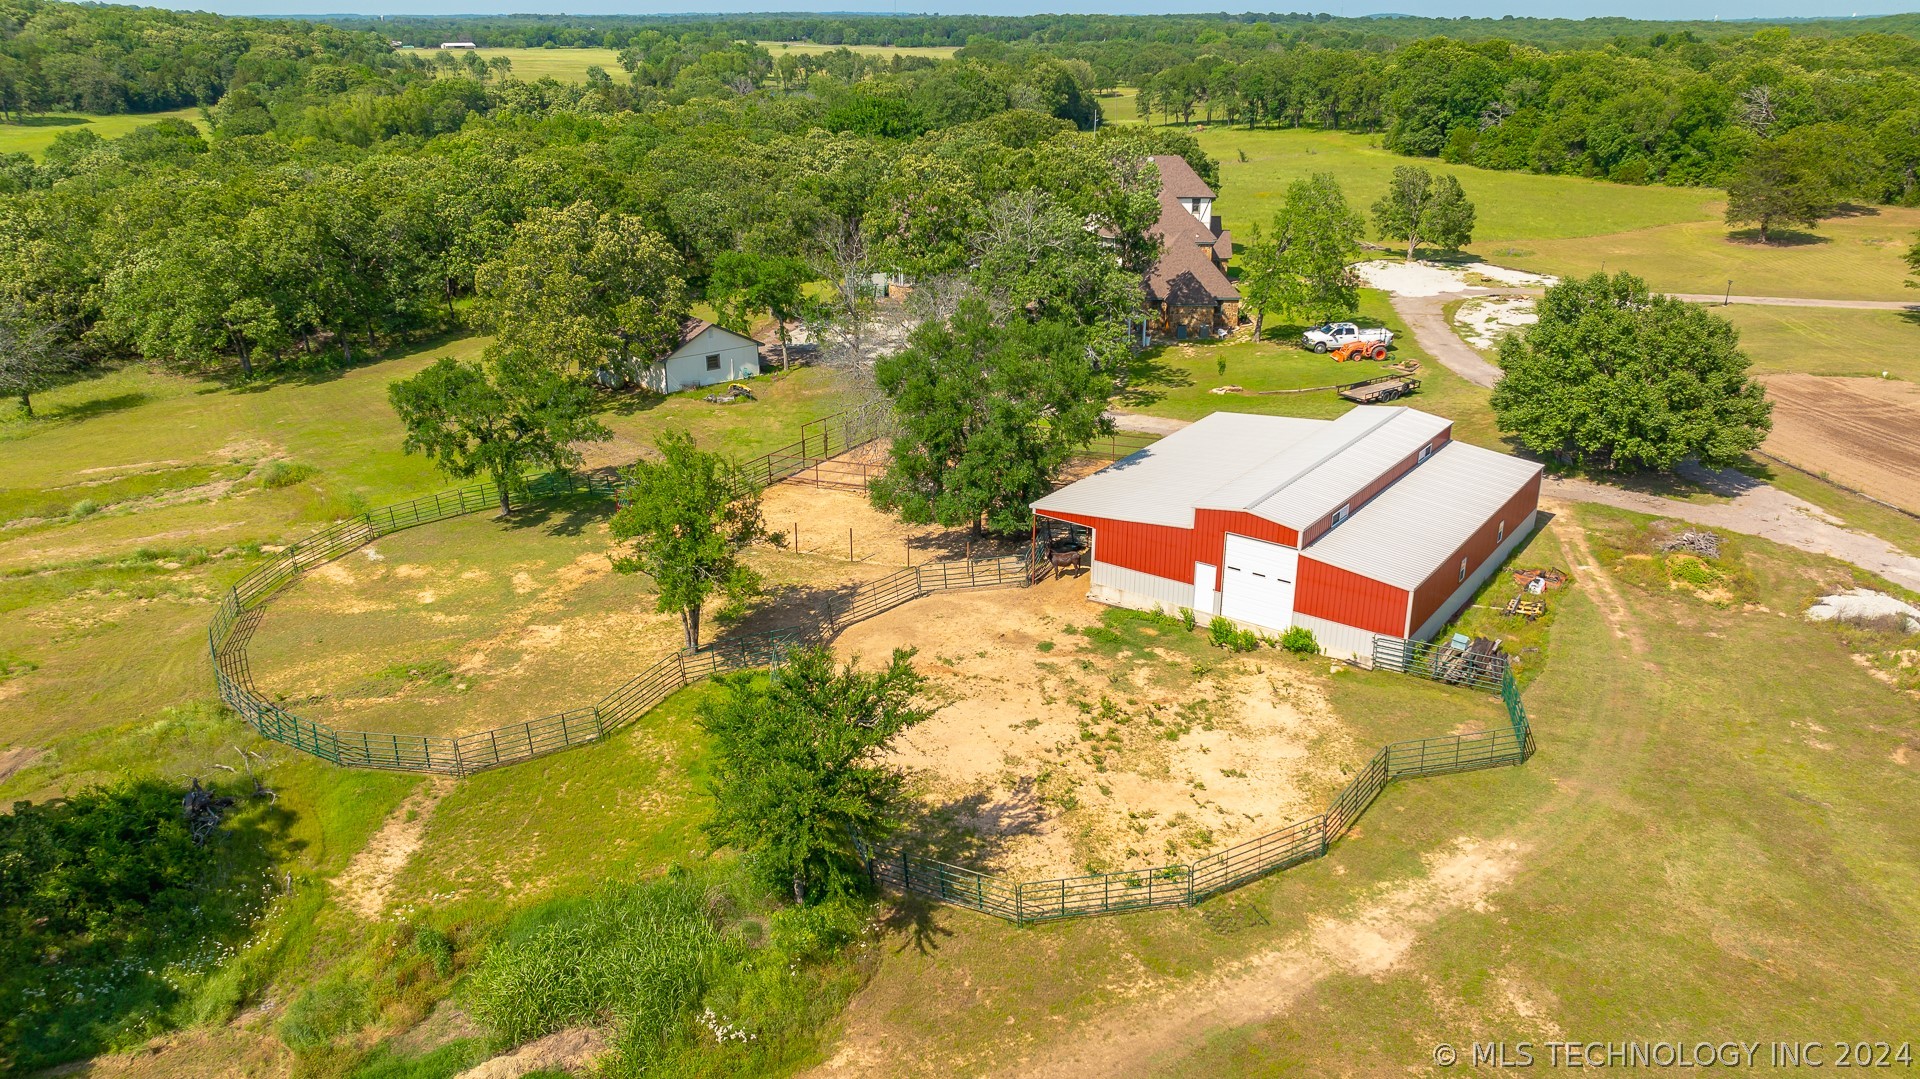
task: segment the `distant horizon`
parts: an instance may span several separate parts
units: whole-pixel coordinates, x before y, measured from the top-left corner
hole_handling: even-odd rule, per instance
[[[1012,0],[984,0],[974,3],[934,4],[922,10],[912,10],[890,0],[876,0],[869,6],[850,6],[843,0],[813,8],[802,2],[778,8],[722,2],[701,10],[688,10],[676,3],[587,2],[569,11],[528,12],[522,0],[507,0],[475,9],[473,0],[426,0],[397,7],[381,0],[347,3],[343,10],[320,12],[293,10],[296,4],[266,0],[220,0],[214,3],[153,3],[148,5],[182,11],[209,11],[220,15],[315,20],[334,18],[494,18],[512,15],[547,17],[643,16],[720,17],[753,15],[890,16],[1022,16],[1056,14],[1085,14],[1190,16],[1221,13],[1220,5],[1197,0],[1178,5],[1114,2],[1028,5]],[[1520,18],[1581,20],[1619,18],[1656,22],[1720,21],[1739,22],[1865,18],[1920,12],[1920,4],[1898,0],[1762,0],[1757,4],[1734,3],[1729,0],[1581,0],[1542,7],[1503,0],[1395,0],[1395,11],[1345,10],[1360,4],[1335,1],[1323,7],[1302,9],[1347,18]]]

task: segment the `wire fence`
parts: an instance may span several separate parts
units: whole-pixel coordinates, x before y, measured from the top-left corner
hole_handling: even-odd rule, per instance
[[[861,585],[831,604],[820,621],[715,641],[697,652],[664,655],[594,703],[521,723],[458,736],[338,730],[290,711],[257,688],[247,650],[267,599],[308,569],[340,557],[386,534],[499,506],[499,490],[485,482],[377,509],[331,526],[288,547],[235,584],[223,596],[210,623],[208,641],[220,698],[264,736],[341,766],[464,775],[595,742],[635,721],[678,690],[718,674],[777,666],[783,654],[800,645],[828,640],[846,626],[892,609],[929,592],[1024,586],[1048,571],[1036,547],[1001,558],[928,562]],[[615,496],[618,484],[603,477],[555,473],[508,491],[512,507],[574,495]]]
[[[775,667],[792,648],[829,639],[848,626],[936,592],[1029,586],[1052,572],[1044,538],[998,558],[928,561],[861,585],[830,602],[817,621],[716,641],[696,652],[664,655],[594,703],[522,723],[454,737],[346,731],[297,716],[263,694],[254,681],[247,650],[267,599],[302,573],[391,533],[501,505],[500,491],[489,481],[358,514],[291,545],[230,587],[209,625],[208,642],[221,698],[263,736],[341,766],[464,775],[596,742],[636,721],[680,689],[722,673]],[[1186,863],[1038,881],[1015,881],[900,850],[878,851],[856,837],[858,851],[874,884],[1021,923],[1187,905],[1326,853],[1395,780],[1521,764],[1536,748],[1520,692],[1503,657],[1421,642],[1376,636],[1373,649],[1374,667],[1495,692],[1504,704],[1509,723],[1502,729],[1392,743],[1382,748],[1322,813]],[[749,480],[772,482],[793,476],[817,459],[871,441],[884,431],[873,418],[851,414],[810,425],[796,445],[753,460]],[[606,477],[553,473],[508,491],[509,507],[580,494],[617,498],[619,484]],[[1092,453],[1122,457],[1132,439],[1116,439]]]
[[[1191,905],[1264,876],[1325,855],[1393,781],[1521,764],[1533,754],[1535,744],[1519,692],[1509,672],[1492,685],[1475,687],[1497,691],[1506,709],[1509,725],[1485,731],[1386,744],[1332,800],[1325,812],[1189,862],[1041,881],[1015,881],[913,854],[905,849],[880,851],[855,838],[871,879],[877,886],[971,909],[1022,924],[1069,918]],[[1420,643],[1384,638],[1375,641],[1378,648]]]

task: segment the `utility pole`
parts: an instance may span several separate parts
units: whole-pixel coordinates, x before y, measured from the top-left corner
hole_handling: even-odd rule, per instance
[[[1723,300],[1723,306],[1730,306],[1731,283],[1731,279],[1728,279],[1727,283],[1725,296]]]

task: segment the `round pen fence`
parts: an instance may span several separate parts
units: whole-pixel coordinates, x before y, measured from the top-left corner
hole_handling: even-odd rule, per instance
[[[663,655],[591,704],[504,727],[454,737],[337,730],[284,709],[257,689],[247,649],[268,599],[305,572],[398,531],[498,507],[503,503],[494,483],[480,483],[359,514],[291,545],[233,585],[220,600],[207,635],[220,697],[262,736],[342,766],[463,775],[593,743],[634,722],[682,688],[721,673],[777,666],[786,650],[830,639],[845,627],[935,592],[1030,586],[1053,572],[1044,538],[1000,558],[929,561],[860,585],[832,602],[814,623],[719,640],[697,651]],[[1322,813],[1186,863],[1041,881],[1014,881],[899,850],[879,850],[854,837],[874,884],[1020,923],[1188,905],[1296,864],[1322,857],[1393,781],[1520,764],[1536,747],[1519,689],[1503,657],[1381,636],[1374,643],[1371,666],[1499,694],[1509,722],[1494,730],[1392,743],[1382,748]],[[760,486],[791,478],[805,483],[829,459],[885,435],[885,424],[873,413],[851,413],[808,424],[800,442],[743,464],[746,481]],[[510,508],[571,496],[617,497],[619,485],[606,477],[554,472],[508,493]],[[1102,456],[1131,453],[1116,441]]]

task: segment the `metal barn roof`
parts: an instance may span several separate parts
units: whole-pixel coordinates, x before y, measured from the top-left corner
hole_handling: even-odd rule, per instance
[[[1110,519],[1191,528],[1195,509],[1241,510],[1300,531],[1329,514],[1448,428],[1451,421],[1403,407],[1361,405],[1333,421],[1216,412],[1096,474],[1053,493],[1033,504],[1037,512],[1067,512]]]
[[[1471,445],[1452,441],[1380,494],[1347,521],[1308,547],[1302,554],[1317,561],[1408,590],[1420,585],[1543,469],[1537,464]],[[1509,535],[1520,522],[1507,521]]]
[[[1042,513],[1066,513],[1191,529],[1197,501],[1223,482],[1260,470],[1291,447],[1330,425],[1328,421],[1222,412],[1210,415],[1097,472],[1040,499],[1032,507]]]

